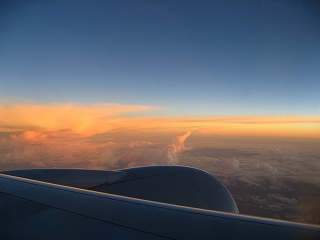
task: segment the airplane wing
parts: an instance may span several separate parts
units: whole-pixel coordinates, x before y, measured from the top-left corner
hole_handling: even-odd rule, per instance
[[[68,169],[43,169],[8,171],[0,174],[0,239],[282,239],[320,239],[320,226],[304,224],[249,216],[239,214],[235,203],[231,195],[222,183],[211,175],[198,169],[179,166],[154,166],[111,171]]]

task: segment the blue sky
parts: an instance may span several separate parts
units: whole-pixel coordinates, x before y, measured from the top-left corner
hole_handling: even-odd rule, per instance
[[[0,103],[34,103],[38,104],[67,103],[89,104],[100,103],[116,103],[132,105],[162,106],[166,109],[144,114],[187,116],[262,115],[320,115],[320,4],[314,1],[119,1],[15,1],[1,4],[0,32]]]

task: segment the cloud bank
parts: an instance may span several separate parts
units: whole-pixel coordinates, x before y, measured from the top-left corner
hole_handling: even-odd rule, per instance
[[[114,128],[117,117],[130,113],[154,110],[161,107],[156,107],[137,105],[124,105],[112,103],[104,103],[88,105],[70,104],[33,105],[0,105],[0,131],[6,132],[19,131],[54,131],[67,130],[78,133],[88,135],[100,132],[108,131],[110,129]],[[127,117],[122,116],[123,120]]]
[[[219,178],[228,188],[234,197],[241,213],[252,215],[304,222],[319,223],[320,219],[320,177],[320,156],[317,140],[299,139],[283,139],[271,138],[252,139],[216,136],[209,139],[204,135],[200,135],[195,132],[188,131],[166,139],[156,134],[150,138],[158,141],[151,141],[146,135],[144,138],[134,139],[134,135],[130,135],[126,141],[116,133],[100,134],[94,136],[67,138],[63,135],[31,131],[17,133],[0,134],[0,170],[35,168],[74,168],[97,169],[118,169],[141,166],[154,165],[168,165],[177,164],[199,168],[208,172]]]
[[[280,116],[269,117],[265,116],[257,117],[205,117],[201,118],[197,117],[154,117],[148,116],[148,111],[155,111],[163,108],[160,107],[135,105],[124,105],[112,103],[104,103],[88,105],[70,104],[32,105],[0,105],[0,132],[20,132],[33,131],[46,133],[49,132],[56,132],[61,135],[64,132],[89,136],[99,133],[123,130],[121,131],[139,132],[145,134],[153,133],[178,134],[182,132],[193,131],[197,131],[197,134],[208,135],[212,134],[234,136],[238,135],[247,136],[274,136],[297,137],[320,137],[320,117],[316,116]],[[129,116],[130,113],[141,113],[143,112],[145,116]]]
[[[246,214],[312,223],[320,223],[320,186],[319,117],[208,117],[204,118],[194,117],[167,117],[133,116],[129,114],[159,109],[157,107],[110,104],[96,104],[88,106],[73,104],[47,105],[49,106],[31,105],[20,105],[0,106],[0,170],[35,168],[75,168],[98,169],[119,169],[139,166],[180,164],[200,168],[216,176],[228,187],[235,199],[241,212]]]

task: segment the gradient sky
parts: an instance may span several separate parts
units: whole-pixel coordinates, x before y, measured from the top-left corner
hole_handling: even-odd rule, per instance
[[[174,116],[256,116],[290,115],[318,116],[320,112],[320,9],[317,1],[8,1],[1,4],[0,25],[0,99],[1,105],[24,104],[46,105],[71,103],[85,105],[100,103],[116,103],[126,105],[139,105],[163,108],[153,111],[134,113],[139,115]]]
[[[218,177],[230,189],[242,213],[275,218],[320,224],[320,5],[319,1],[288,0],[226,1],[129,1],[31,0],[27,1],[1,1],[0,6],[0,171],[13,169],[48,168],[120,169],[128,167],[177,164],[200,168]]]

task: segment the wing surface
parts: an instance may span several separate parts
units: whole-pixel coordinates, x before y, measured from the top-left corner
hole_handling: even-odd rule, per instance
[[[0,239],[109,239],[282,239],[320,239],[320,226],[303,224],[252,217],[239,214],[197,208],[152,201],[83,189],[19,177],[0,174]],[[135,169],[130,172],[137,178],[141,178],[144,173],[139,174]]]

